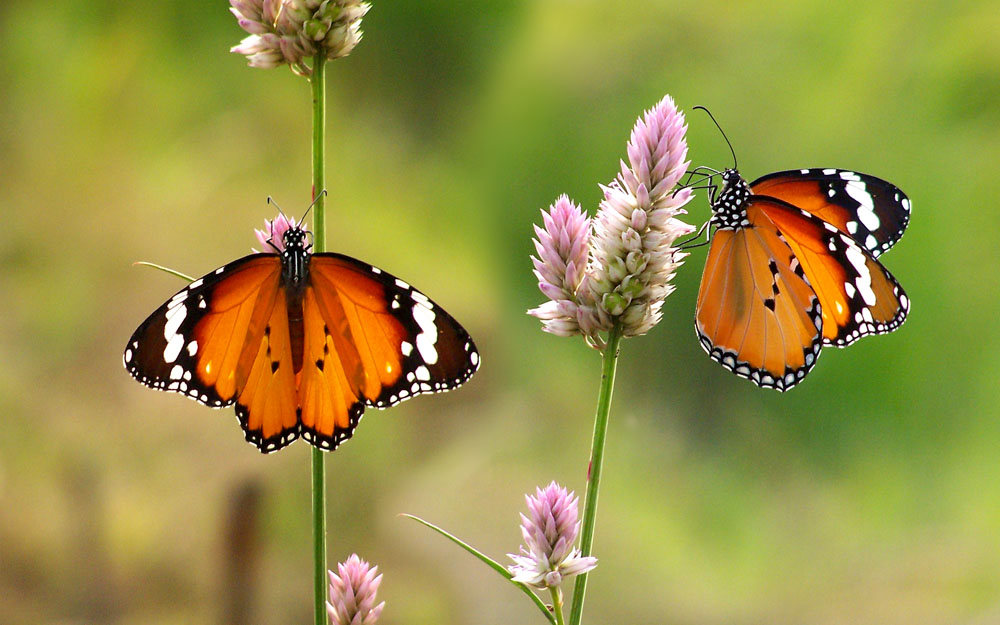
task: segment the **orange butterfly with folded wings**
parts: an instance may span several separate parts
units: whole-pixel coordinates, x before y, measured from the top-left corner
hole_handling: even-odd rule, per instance
[[[734,167],[721,172],[700,166],[691,173],[708,172],[699,184],[709,190],[713,214],[707,226],[714,229],[697,299],[696,330],[702,347],[725,368],[763,387],[784,391],[799,383],[813,367],[823,346],[846,347],[864,336],[891,332],[903,323],[909,310],[909,298],[878,257],[898,242],[910,220],[911,202],[901,190],[887,181],[866,174],[840,169],[802,169],[768,174],[748,184]],[[723,181],[721,190],[710,180],[717,176]]]

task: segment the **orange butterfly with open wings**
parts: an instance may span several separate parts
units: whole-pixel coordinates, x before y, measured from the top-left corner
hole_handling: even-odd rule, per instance
[[[233,405],[247,440],[266,453],[280,449],[300,436],[321,449],[332,450],[351,436],[366,406],[386,408],[418,394],[446,391],[465,383],[481,364],[476,345],[462,326],[429,298],[405,282],[373,266],[337,253],[311,253],[306,231],[297,223],[280,232],[272,227],[274,253],[258,253],[238,259],[188,284],[150,315],[135,331],[124,350],[124,366],[139,382],[156,389],[180,393],[215,408]]]

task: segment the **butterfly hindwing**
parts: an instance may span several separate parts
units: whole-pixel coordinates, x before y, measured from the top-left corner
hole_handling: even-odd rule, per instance
[[[890,332],[903,324],[909,308],[909,302],[900,285],[871,252],[857,243],[853,238],[808,212],[764,196],[752,195],[747,210],[748,220],[754,225],[768,223],[781,232],[820,302],[823,320],[823,344],[844,347],[865,336]]]
[[[760,386],[783,391],[798,383],[814,365],[822,346],[820,333],[821,317],[819,301],[798,267],[793,254],[775,228],[762,224],[740,228],[720,228],[714,233],[699,292],[696,315],[696,328],[701,344],[712,358],[737,375],[750,379]]]
[[[239,395],[236,405],[236,413],[247,440],[264,452],[276,451],[294,441],[300,433],[298,403],[291,339],[286,286],[279,287],[266,315],[261,315],[259,322],[264,324],[263,329],[253,335],[256,341],[248,339],[242,360],[236,368]]]
[[[901,237],[910,220],[911,203],[907,196],[892,183],[870,175],[848,170],[834,169],[804,169],[771,173],[749,184],[754,195],[769,196],[790,204],[814,215],[848,235],[875,257],[890,249]]]

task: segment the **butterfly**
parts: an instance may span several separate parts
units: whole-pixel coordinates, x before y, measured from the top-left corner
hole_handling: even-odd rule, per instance
[[[723,188],[708,184],[712,211],[710,245],[698,295],[696,313],[696,331],[702,347],[725,368],[765,388],[786,391],[800,382],[815,364],[823,346],[845,347],[865,336],[892,332],[904,322],[911,304],[901,286],[877,258],[899,241],[910,219],[911,202],[899,188],[881,178],[843,169],[805,169],[770,173],[748,184],[735,167],[721,172],[709,170],[708,178],[720,176]]]
[[[265,453],[281,449],[300,436],[319,449],[332,450],[352,435],[366,407],[385,408],[420,394],[447,391],[465,383],[479,367],[480,357],[472,338],[456,320],[416,288],[390,274],[354,258],[334,253],[312,253],[306,232],[300,223],[279,219],[269,223],[271,253],[258,253],[240,258],[190,283],[153,312],[135,331],[124,350],[124,366],[135,379],[150,388],[180,393],[202,404],[217,408],[233,405],[247,441]]]

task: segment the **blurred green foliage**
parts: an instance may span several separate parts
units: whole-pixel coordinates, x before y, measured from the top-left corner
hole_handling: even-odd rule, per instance
[[[481,564],[397,513],[415,513],[449,529],[496,557],[517,549],[522,494],[554,478],[582,493],[600,362],[582,342],[546,336],[524,311],[540,302],[528,259],[537,212],[565,191],[592,211],[615,169],[634,119],[667,92],[685,109],[707,104],[728,130],[747,178],[784,168],[850,167],[890,179],[908,193],[916,207],[908,234],[884,260],[907,290],[914,308],[903,329],[841,351],[829,348],[807,381],[786,395],[760,390],[709,361],[693,336],[693,308],[704,250],[696,250],[681,271],[659,328],[624,345],[613,411],[587,617],[589,623],[992,623],[1000,619],[1000,390],[1000,265],[996,163],[1000,161],[1000,17],[996,2],[661,2],[376,0],[357,51],[330,66],[330,246],[398,274],[430,294],[471,329],[483,353],[483,370],[462,390],[368,414],[353,440],[330,457],[330,563],[356,551],[381,566],[386,623],[494,624],[538,620],[532,606]],[[292,215],[306,206],[309,193],[308,84],[285,70],[255,71],[226,50],[244,36],[222,2],[7,1],[0,8],[0,302],[0,621],[7,623],[229,623],[293,623],[310,618],[309,460],[305,443],[265,458],[245,442],[232,414],[141,388],[121,369],[120,350],[136,325],[179,286],[177,279],[130,264],[149,259],[197,276],[249,251],[272,196]],[[729,150],[706,117],[689,114],[691,157],[696,164],[728,166]],[[701,196],[689,205],[693,224],[708,218]]]

